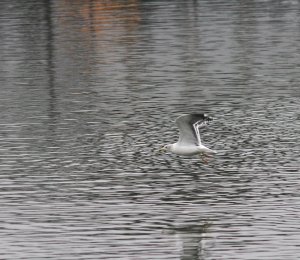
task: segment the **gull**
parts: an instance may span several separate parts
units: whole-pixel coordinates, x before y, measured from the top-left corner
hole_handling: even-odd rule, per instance
[[[216,151],[210,149],[203,145],[201,141],[199,129],[205,127],[208,123],[212,121],[213,119],[205,114],[192,114],[182,115],[176,118],[175,122],[178,128],[180,133],[179,135],[179,139],[176,143],[164,145],[159,151],[169,151],[175,154],[183,156],[191,156],[199,154],[205,163],[207,163],[206,157],[207,159],[208,155],[216,153]]]

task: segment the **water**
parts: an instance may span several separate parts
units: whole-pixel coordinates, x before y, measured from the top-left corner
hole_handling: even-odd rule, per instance
[[[1,258],[6,259],[221,259],[295,259],[300,257],[299,135],[300,25],[300,6],[298,1],[121,1],[5,1],[0,2],[0,67],[0,180]],[[220,153],[206,165],[197,158],[187,159],[168,154],[157,154],[160,145],[177,141],[177,130],[172,121],[180,114],[204,111],[217,119],[202,134],[204,144]]]

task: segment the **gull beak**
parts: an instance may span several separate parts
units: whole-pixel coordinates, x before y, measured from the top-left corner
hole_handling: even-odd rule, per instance
[[[159,148],[157,152],[160,153],[167,151],[166,150],[165,146],[163,146]]]

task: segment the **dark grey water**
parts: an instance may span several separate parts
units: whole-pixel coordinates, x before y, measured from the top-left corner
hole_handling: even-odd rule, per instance
[[[2,259],[180,259],[298,259],[300,255],[300,179],[299,174],[300,110],[300,1],[140,1],[136,0],[126,1],[14,1],[2,0],[0,4],[0,170],[0,253]],[[181,113],[206,112],[217,119],[202,134],[205,145],[220,152],[207,166],[196,158],[188,159],[168,154],[157,154],[157,149],[163,144],[176,141],[177,133],[173,121]]]

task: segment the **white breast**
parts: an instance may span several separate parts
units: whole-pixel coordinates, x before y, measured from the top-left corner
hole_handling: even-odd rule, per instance
[[[174,154],[189,156],[197,154],[201,151],[199,151],[199,146],[194,145],[190,145],[182,146],[184,145],[179,145],[176,143],[171,146],[171,152],[176,153]]]

